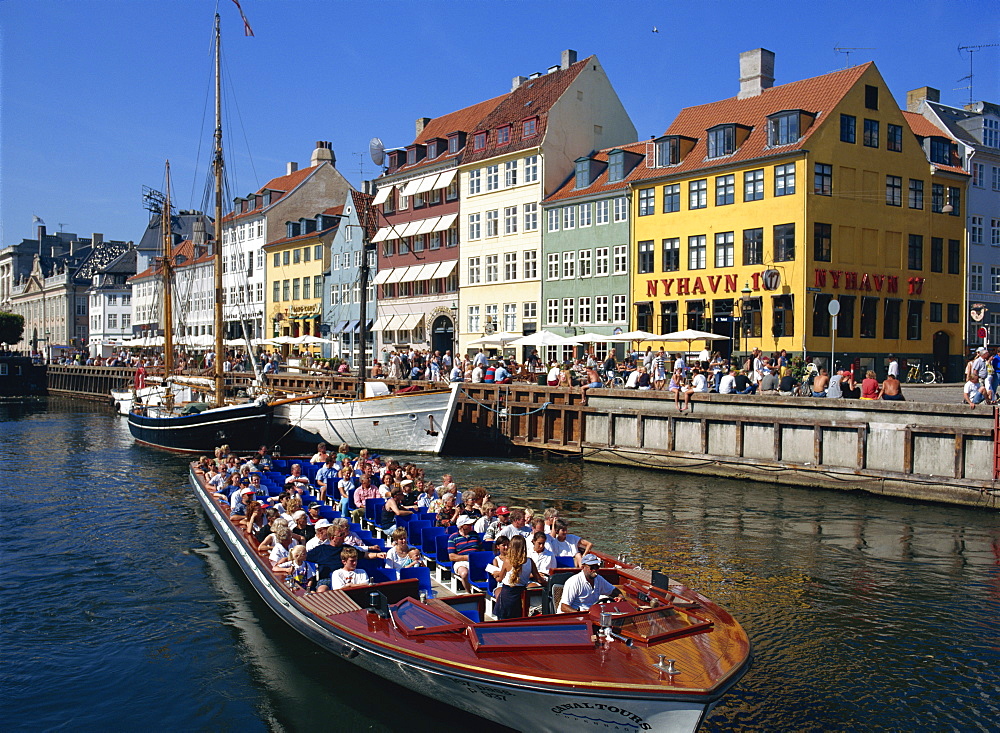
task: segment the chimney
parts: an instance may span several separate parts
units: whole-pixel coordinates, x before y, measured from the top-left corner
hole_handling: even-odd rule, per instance
[[[515,90],[525,82],[527,81],[527,77],[521,75],[513,77],[512,82],[511,91]]]
[[[103,243],[103,233],[92,233],[92,244],[95,248]]]
[[[205,242],[205,228],[204,221],[198,219],[193,222],[192,229],[192,240],[195,250],[195,257],[199,256],[199,249],[202,248]]]
[[[334,167],[336,160],[332,150],[332,142],[326,141],[317,141],[311,159],[311,165],[314,166],[321,164],[323,162],[328,162]]]
[[[416,118],[415,125],[416,135],[419,137],[429,122],[430,124],[431,118],[426,117]]]
[[[298,162],[286,162],[286,175],[290,175],[298,170]]]
[[[561,69],[565,70],[569,68],[569,66],[577,62],[577,51],[570,49],[562,51],[561,58]]]
[[[37,238],[40,245],[46,234],[46,226],[43,224],[37,224]]]
[[[740,66],[740,90],[737,96],[741,99],[757,96],[764,90],[772,87],[774,80],[774,52],[761,48],[741,53],[739,58]]]
[[[940,98],[940,90],[928,86],[924,86],[907,92],[907,111],[914,112],[919,112],[923,102],[927,101],[934,102],[939,102]]]

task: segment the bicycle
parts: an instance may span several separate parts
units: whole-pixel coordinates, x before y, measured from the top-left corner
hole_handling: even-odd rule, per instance
[[[626,384],[625,380],[616,372],[608,372],[605,376],[604,384],[605,388],[614,389],[624,389]]]
[[[916,364],[909,367],[906,379],[906,383],[916,383],[931,384],[944,382],[944,377],[941,371],[933,367],[925,369],[920,364]]]

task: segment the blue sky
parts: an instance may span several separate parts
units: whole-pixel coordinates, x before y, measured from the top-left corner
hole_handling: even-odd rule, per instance
[[[940,88],[945,103],[963,104],[969,59],[957,46],[1000,43],[1000,6],[993,1],[829,2],[767,2],[716,0],[677,2],[478,0],[241,0],[256,37],[246,38],[232,0],[220,0],[229,92],[239,109],[229,105],[226,148],[235,176],[233,194],[245,195],[284,170],[286,160],[306,165],[316,140],[332,140],[339,166],[355,185],[377,174],[366,153],[371,136],[380,136],[390,148],[412,142],[416,117],[434,117],[508,91],[511,79],[556,65],[564,48],[598,55],[642,138],[662,133],[679,108],[733,96],[738,88],[738,53],[761,46],[776,52],[776,85],[843,68],[846,57],[834,47],[872,48],[851,53],[851,64],[874,60],[899,101],[907,90],[926,85]],[[162,188],[164,159],[171,159],[176,206],[200,208],[210,146],[210,35],[216,0],[0,0],[0,247],[33,235],[32,215],[43,217],[50,231],[101,232],[109,239],[138,239],[147,221],[140,202],[142,185]],[[975,54],[975,97],[1000,103],[1000,47]]]

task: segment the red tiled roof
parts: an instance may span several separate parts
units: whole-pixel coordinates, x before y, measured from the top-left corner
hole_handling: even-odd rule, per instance
[[[587,188],[575,189],[575,172],[552,194],[545,199],[545,203],[554,201],[606,193],[628,188],[629,184],[629,177],[617,182],[608,182],[608,168],[606,167]],[[634,143],[608,148],[597,152],[592,157],[596,160],[607,163],[609,152],[615,150],[624,150],[645,156],[648,141],[640,141]],[[637,167],[643,167],[644,163],[640,162]]]
[[[192,240],[185,240],[174,246],[173,253],[175,260],[179,257],[183,257],[184,261],[175,265],[175,270],[181,268],[204,262],[212,261],[214,257],[211,250],[211,242],[207,241],[204,246],[206,247],[206,254],[194,259],[194,244]],[[154,264],[143,271],[126,279],[130,281],[145,278],[162,273],[162,265]]]
[[[549,112],[552,106],[565,92],[594,57],[592,56],[567,67],[524,82],[516,89],[504,96],[497,106],[478,123],[473,130],[488,131],[487,143],[485,149],[474,151],[470,140],[462,159],[463,163],[473,162],[538,146],[544,137]],[[521,121],[538,116],[536,134],[529,138],[522,139]],[[507,124],[511,126],[510,143],[496,146],[496,129]]]
[[[938,127],[922,115],[913,112],[903,111],[902,113],[908,124],[912,132],[919,137],[928,137],[935,136],[953,139],[952,135],[946,130]]]
[[[265,189],[279,191],[285,193],[289,192],[302,183],[318,166],[311,166],[288,174],[274,178],[255,192],[257,194],[261,194]],[[224,222],[233,221],[248,216],[261,213],[266,207],[261,207],[246,212],[240,213],[232,212],[223,217]],[[277,199],[272,199],[272,205],[276,203]]]
[[[682,109],[666,131],[666,135],[682,135],[697,139],[695,146],[678,165],[662,168],[648,168],[641,163],[628,178],[634,180],[663,177],[675,173],[728,165],[765,156],[801,150],[823,121],[823,116],[830,112],[873,64],[869,63],[815,77],[765,89],[757,96],[741,99],[734,97],[711,103]],[[766,123],[768,115],[793,108],[820,115],[795,143],[768,149]],[[748,137],[732,155],[707,160],[707,129],[716,125],[732,123],[753,128]]]
[[[352,189],[350,192],[358,219],[360,224],[366,228],[366,240],[369,242],[376,233],[378,229],[378,223],[377,214],[375,208],[372,203],[374,196],[358,191]]]

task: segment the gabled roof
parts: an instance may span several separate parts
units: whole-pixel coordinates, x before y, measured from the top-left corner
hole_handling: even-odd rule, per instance
[[[371,204],[374,198],[372,195],[351,189],[350,194],[359,223],[361,225],[365,227],[366,234],[365,241],[371,241],[378,229],[378,222],[375,207]]]
[[[289,174],[273,178],[254,193],[261,196],[265,190],[280,191],[283,195],[277,198],[272,197],[271,204],[240,213],[231,212],[223,217],[223,222],[227,223],[254,215],[259,215],[271,207],[286,194],[293,190],[307,179],[320,165],[316,165],[301,169]]]
[[[605,167],[603,171],[593,180],[589,186],[582,188],[575,188],[575,172],[569,176],[567,180],[550,195],[546,198],[544,203],[582,197],[593,197],[629,188],[629,176],[618,182],[608,182],[609,168]],[[622,150],[646,156],[647,140],[607,148],[592,155],[592,159],[607,164],[610,151]],[[644,167],[644,163],[640,162],[637,167]]]
[[[947,130],[939,127],[922,115],[908,111],[903,111],[903,115],[907,122],[912,132],[919,137],[929,137],[933,136],[953,139],[953,135]]]
[[[204,243],[205,253],[194,259],[194,243],[190,240],[185,240],[173,246],[173,255],[175,263],[175,270],[182,268],[213,261],[214,257],[210,240]],[[129,282],[154,276],[162,275],[162,266],[154,262],[150,267],[128,279]]]
[[[488,131],[487,143],[484,149],[475,152],[470,140],[462,159],[463,163],[481,161],[495,156],[537,147],[544,137],[550,109],[566,91],[588,64],[595,58],[591,56],[562,69],[528,80],[502,98],[498,105],[477,124],[473,131]],[[522,139],[521,121],[536,116],[538,120],[536,134],[529,138]],[[509,143],[496,146],[496,129],[509,124],[511,128]]]
[[[835,107],[873,64],[869,63],[815,77],[765,89],[759,95],[742,99],[734,97],[712,103],[682,109],[666,131],[665,135],[682,135],[697,139],[697,143],[678,165],[651,169],[640,164],[629,178],[633,180],[664,177],[672,174],[722,166],[776,154],[796,151],[804,148],[827,114]],[[819,114],[814,122],[801,136],[797,142],[772,148],[767,147],[767,117],[778,112],[798,109]],[[753,128],[748,137],[731,155],[707,160],[707,129],[723,123],[739,124]]]

